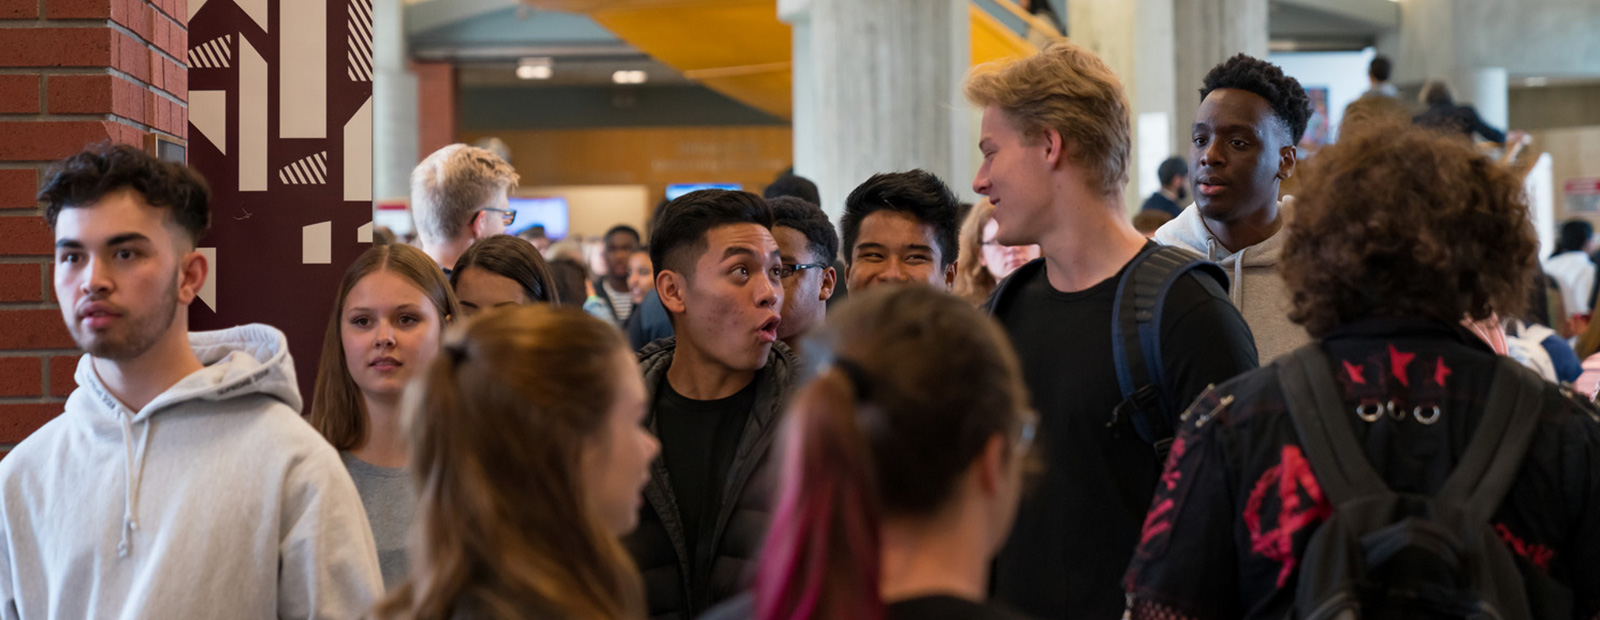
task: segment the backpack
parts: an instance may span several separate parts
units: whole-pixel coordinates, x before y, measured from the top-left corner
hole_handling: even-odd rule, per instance
[[[1214,294],[1226,300],[1229,282],[1225,270],[1195,253],[1179,247],[1157,245],[1143,250],[1131,260],[1119,279],[1113,310],[1114,322],[1112,331],[1114,360],[1123,401],[1114,408],[1107,426],[1114,427],[1126,418],[1140,438],[1153,447],[1158,463],[1165,463],[1175,432],[1173,421],[1187,403],[1177,402],[1163,376],[1165,367],[1161,354],[1161,313],[1171,288],[1183,275],[1192,272],[1202,276],[1198,280]],[[1029,274],[1041,268],[1044,259],[1036,259],[1017,270],[998,285],[981,307],[992,316],[1012,281],[1019,275]]]
[[[1315,478],[1332,507],[1331,516],[1313,534],[1300,561],[1300,573],[1291,618],[1303,620],[1419,618],[1532,619],[1523,573],[1490,522],[1521,465],[1543,408],[1544,382],[1510,358],[1499,357],[1481,419],[1455,468],[1434,496],[1395,493],[1371,466],[1348,417],[1355,414],[1344,403],[1327,356],[1313,343],[1274,363],[1294,425]],[[1438,419],[1418,409],[1398,415],[1427,425]]]

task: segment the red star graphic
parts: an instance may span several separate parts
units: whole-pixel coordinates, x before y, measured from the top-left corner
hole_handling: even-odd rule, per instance
[[[1445,380],[1452,372],[1444,363],[1442,357],[1436,360],[1436,368],[1434,376],[1437,385],[1441,387],[1445,387]]]
[[[1400,352],[1390,343],[1389,348],[1391,362],[1392,372],[1403,386],[1409,387],[1409,381],[1407,377],[1406,368],[1409,364],[1416,356],[1414,353],[1404,353]]]
[[[1344,367],[1353,383],[1360,385],[1366,385],[1362,366],[1353,364],[1348,361],[1343,361]]]

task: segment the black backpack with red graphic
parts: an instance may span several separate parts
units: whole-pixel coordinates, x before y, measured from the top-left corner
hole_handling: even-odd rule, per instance
[[[1370,464],[1354,429],[1326,354],[1313,342],[1274,363],[1306,460],[1333,508],[1331,517],[1314,532],[1302,557],[1292,618],[1303,620],[1472,618],[1517,620],[1533,618],[1523,574],[1490,522],[1518,471],[1533,436],[1546,393],[1544,381],[1509,358],[1500,357],[1480,420],[1457,465],[1433,496],[1393,492]],[[1438,420],[1438,412],[1416,410],[1417,423],[1430,424]]]

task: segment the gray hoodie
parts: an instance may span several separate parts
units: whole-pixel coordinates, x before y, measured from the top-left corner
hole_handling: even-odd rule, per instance
[[[298,415],[301,402],[284,335],[265,324],[189,334],[191,345],[205,367],[181,380],[137,412],[130,410],[105,389],[86,354],[74,375],[78,385],[61,414],[20,443],[0,465],[0,618],[354,618],[362,616],[383,591],[374,544],[357,491],[334,449]]]
[[[1220,264],[1228,273],[1230,279],[1229,296],[1251,329],[1263,364],[1312,340],[1302,327],[1290,321],[1287,316],[1291,306],[1289,293],[1277,270],[1277,262],[1287,234],[1287,226],[1283,226],[1272,237],[1231,254],[1206,227],[1196,207],[1191,205],[1176,218],[1163,225],[1153,236],[1157,243],[1189,249]],[[1287,208],[1280,206],[1280,217],[1288,217]]]

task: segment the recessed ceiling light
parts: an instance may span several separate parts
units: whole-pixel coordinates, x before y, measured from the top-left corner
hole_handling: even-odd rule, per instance
[[[618,70],[613,73],[612,78],[614,83],[619,84],[641,84],[646,82],[648,78],[646,72],[639,70]]]
[[[515,73],[519,78],[527,80],[539,80],[548,79],[553,75],[552,59],[547,57],[532,57],[521,59]]]

